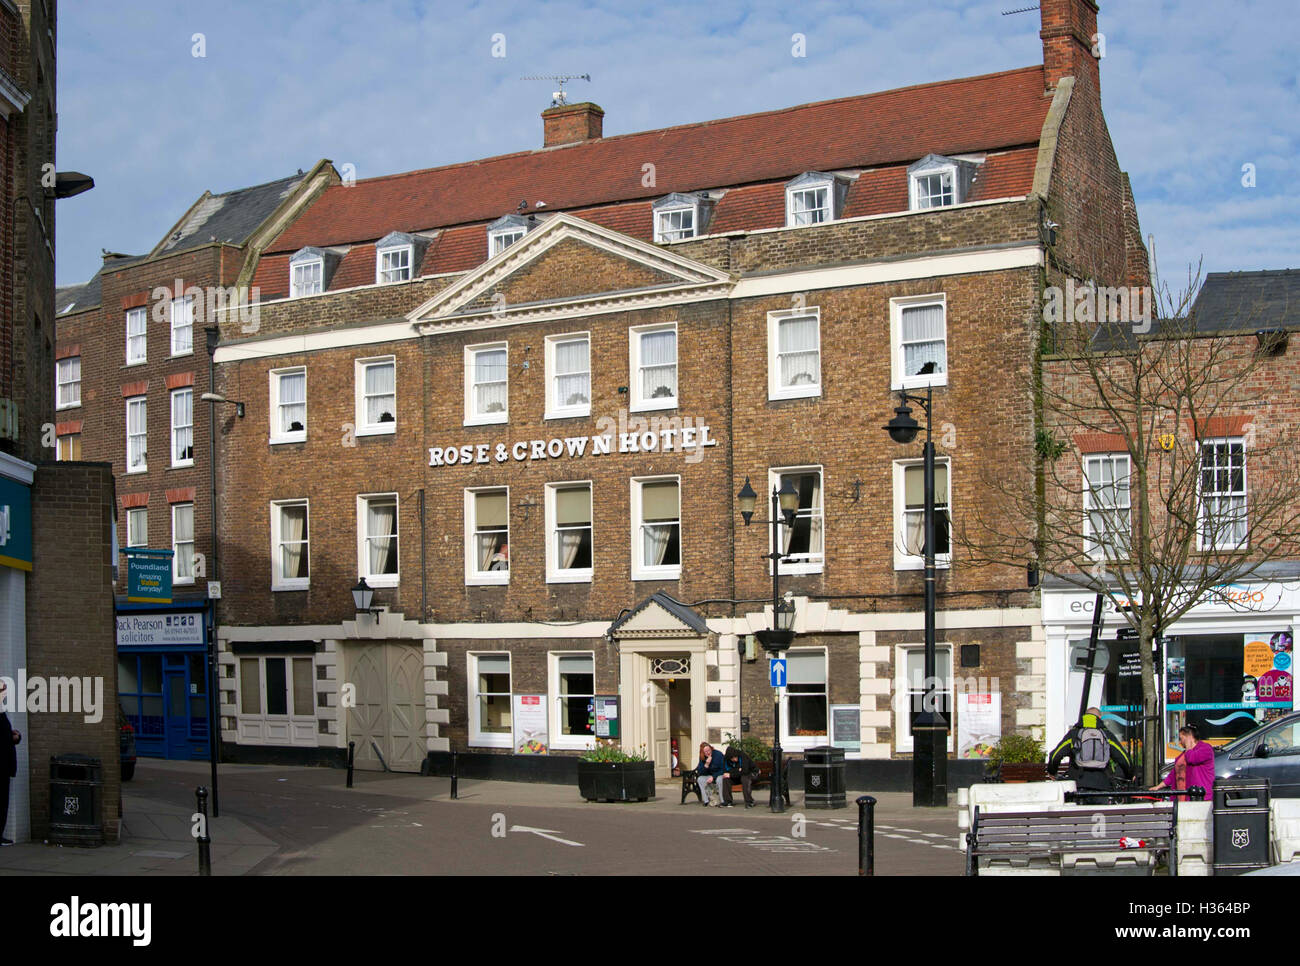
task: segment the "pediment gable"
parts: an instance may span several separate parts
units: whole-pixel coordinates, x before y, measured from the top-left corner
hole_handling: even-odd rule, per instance
[[[725,297],[735,280],[726,272],[567,214],[559,214],[409,314],[409,320],[424,331],[506,324],[544,318],[590,314],[671,302]]]
[[[634,637],[639,638],[659,637],[664,638],[687,637],[700,637],[708,634],[709,630],[703,618],[691,608],[662,593],[655,593],[613,623],[608,632],[614,638]]]

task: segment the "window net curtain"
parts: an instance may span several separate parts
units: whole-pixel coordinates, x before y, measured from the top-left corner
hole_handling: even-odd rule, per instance
[[[146,432],[147,408],[143,402],[130,404],[128,410],[129,458],[129,462],[132,467],[144,465],[146,458],[146,445],[147,439]]]
[[[174,513],[176,567],[175,572],[179,577],[189,577],[193,575],[194,538],[193,533],[193,510],[192,506],[177,506]]]
[[[640,343],[642,390],[642,399],[671,398],[677,396],[676,332],[672,330],[642,334]]]
[[[924,466],[918,465],[905,467],[905,503],[903,543],[907,555],[918,556],[924,554]],[[949,553],[949,542],[947,538],[948,466],[936,463],[934,470],[936,553]]]
[[[480,493],[475,496],[475,519],[477,546],[477,566],[479,571],[508,570],[507,525],[507,498],[505,493]]]
[[[175,458],[179,460],[192,459],[192,407],[193,399],[192,392],[178,392],[172,395],[172,416],[174,431]]]
[[[279,430],[283,433],[305,430],[305,373],[282,374],[279,378],[280,418]]]
[[[904,375],[918,375],[927,363],[934,363],[934,373],[946,372],[946,359],[944,314],[946,309],[941,305],[904,308],[902,315],[902,332]]]
[[[816,317],[781,320],[778,332],[778,351],[780,362],[781,386],[809,385],[818,383],[820,375],[819,364],[818,323]]]
[[[394,501],[372,500],[367,502],[367,518],[370,573],[376,575],[393,574],[397,573],[396,505]]]
[[[395,421],[395,366],[391,364],[367,365],[365,372],[366,417],[369,424]]]
[[[787,554],[805,555],[811,558],[819,557],[823,551],[823,534],[821,488],[820,474],[814,473],[780,477],[779,486],[788,478],[800,496],[794,526],[785,526],[784,518],[780,518],[779,527],[782,541],[781,552]]]
[[[474,377],[477,412],[482,413],[507,412],[507,354],[504,349],[476,353],[474,364]]]
[[[281,537],[283,577],[288,578],[304,578],[308,576],[308,561],[306,549],[307,531],[306,525],[307,511],[306,506],[281,507]]]
[[[559,557],[559,567],[566,569],[574,566],[584,541],[589,537],[591,522],[591,491],[585,487],[557,491],[556,496],[556,515]]]
[[[146,336],[147,314],[143,311],[133,311],[128,314],[128,327],[129,355],[133,361],[146,357]]]
[[[589,389],[589,343],[585,340],[560,343],[555,346],[555,364],[556,370],[555,393],[555,405],[560,407],[584,405],[590,402]]]
[[[190,298],[172,302],[173,329],[172,334],[173,354],[192,351],[193,304]]]
[[[678,485],[674,482],[644,484],[641,491],[643,524],[643,549],[644,561],[647,566],[665,565],[667,552],[679,523],[679,496]]]

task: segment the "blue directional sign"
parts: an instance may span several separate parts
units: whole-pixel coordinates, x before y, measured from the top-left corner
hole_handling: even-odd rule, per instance
[[[773,688],[783,687],[786,685],[787,669],[787,664],[786,659],[774,659],[769,660],[770,678],[770,683]]]

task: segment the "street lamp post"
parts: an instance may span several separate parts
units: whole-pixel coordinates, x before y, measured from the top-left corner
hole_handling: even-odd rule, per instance
[[[884,428],[896,443],[909,445],[916,437],[920,426],[912,417],[908,402],[916,403],[924,409],[927,418],[923,460],[924,510],[923,517],[924,591],[924,675],[922,707],[912,720],[913,752],[913,805],[919,807],[945,807],[947,803],[946,771],[949,724],[939,708],[936,669],[936,583],[934,515],[935,511],[935,451],[931,436],[932,412],[932,388],[927,386],[925,396],[900,393],[900,404],[895,410],[895,415]]]
[[[772,659],[788,649],[794,638],[793,628],[795,613],[793,600],[781,600],[779,589],[779,562],[788,557],[780,552],[779,522],[783,521],[787,527],[793,526],[798,504],[798,494],[787,477],[779,489],[774,485],[771,496],[772,552],[762,556],[772,562],[773,629],[756,631],[756,637]],[[784,781],[782,755],[780,740],[780,691],[773,688],[774,725],[773,752],[773,771],[770,786],[770,810],[775,813],[784,812]],[[757,502],[757,496],[747,478],[737,498],[746,527],[750,524]]]

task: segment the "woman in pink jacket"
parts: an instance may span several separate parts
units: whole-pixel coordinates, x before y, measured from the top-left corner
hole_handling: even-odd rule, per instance
[[[1199,740],[1199,731],[1195,725],[1187,724],[1179,730],[1179,742],[1185,750],[1178,757],[1162,782],[1152,786],[1151,791],[1167,787],[1182,791],[1192,787],[1204,788],[1204,800],[1211,800],[1215,773],[1215,759],[1213,747],[1207,743]]]

